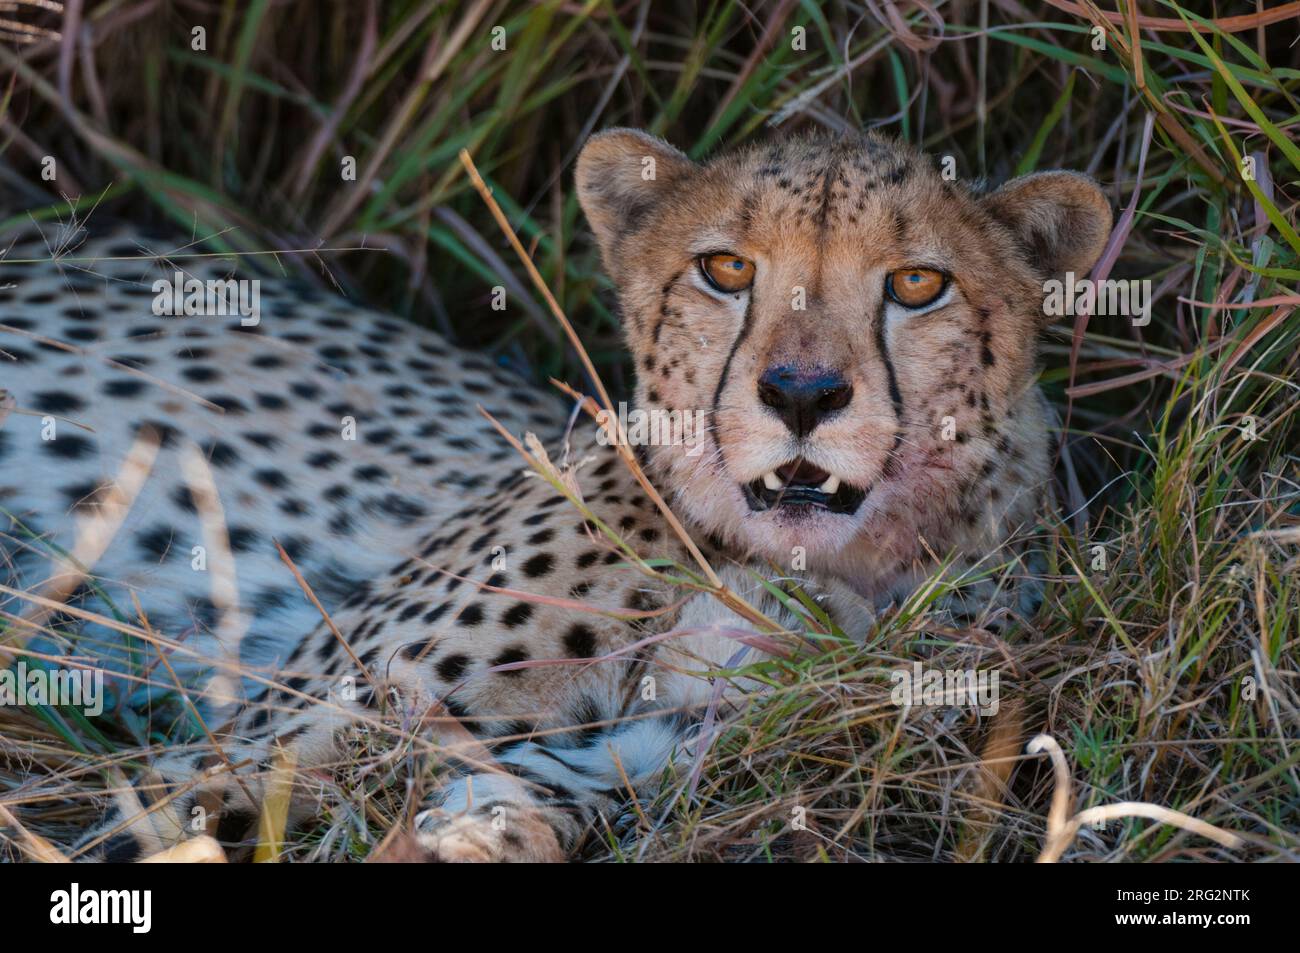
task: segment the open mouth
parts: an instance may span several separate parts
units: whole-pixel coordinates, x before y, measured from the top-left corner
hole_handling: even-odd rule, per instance
[[[839,478],[801,458],[796,458],[744,486],[745,496],[751,510],[759,511],[779,508],[808,507],[820,508],[836,514],[852,515],[866,497],[866,491],[845,483]]]

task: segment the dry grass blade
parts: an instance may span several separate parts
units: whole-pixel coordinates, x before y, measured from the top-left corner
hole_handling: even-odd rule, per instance
[[[1300,2],[1292,1],[1254,13],[1211,19],[1212,27],[1226,33],[1238,33],[1300,17]],[[1196,24],[1193,28],[1177,18],[1154,17],[1135,13],[1132,18],[1139,28],[1160,32],[1187,32],[1191,29],[1208,32],[1208,28]],[[1090,3],[1084,4],[1076,3],[1071,0],[1046,0],[1052,7],[1085,18],[1096,8]],[[1126,14],[1101,11],[1100,15],[1115,25],[1124,25]],[[1135,11],[1137,6],[1136,0],[1129,0],[1129,4]]]
[[[0,824],[10,827],[18,832],[22,846],[32,860],[44,863],[71,863],[70,859],[64,855],[46,839],[28,830],[4,805],[0,803]]]
[[[1068,765],[1058,743],[1049,735],[1038,735],[1026,747],[1029,754],[1049,753],[1054,768],[1055,780],[1051,809],[1047,821],[1047,835],[1043,849],[1038,859],[1038,863],[1056,863],[1084,825],[1129,817],[1147,818],[1204,836],[1225,847],[1232,849],[1242,847],[1243,841],[1241,837],[1183,813],[1154,804],[1135,802],[1125,802],[1089,808],[1068,817],[1071,783]]]
[[[291,750],[280,748],[275,752],[270,776],[265,785],[265,795],[262,802],[258,828],[258,841],[253,858],[255,863],[275,863],[280,861],[285,843],[291,801],[296,778],[297,758]]]
[[[611,435],[616,438],[616,447],[624,461],[708,578],[721,591],[725,590],[716,574],[678,519],[645,475],[631,451],[626,433],[622,432],[615,409],[601,378],[576,332],[546,284],[474,165],[472,158],[466,150],[460,150],[460,159],[474,184],[521,261],[534,285],[542,295],[577,353],[599,394],[601,403],[617,432]]]
[[[298,585],[319,613],[332,634],[370,685],[376,685],[373,675],[354,652],[345,638],[319,600],[311,587],[281,544],[276,539],[275,544],[281,559],[289,569]]]
[[[158,434],[147,429],[133,444],[116,477],[100,495],[99,505],[94,514],[82,521],[73,548],[67,557],[56,557],[55,563],[63,569],[52,574],[41,593],[44,602],[23,615],[32,630],[39,630],[54,611],[61,611],[64,603],[88,575],[107,549],[127,517],[136,498],[152,470],[159,447]],[[12,665],[28,638],[11,631],[4,634],[4,642],[0,644],[0,668]]]
[[[172,847],[154,854],[138,862],[142,863],[227,863],[226,855],[220,844],[213,838],[207,835],[201,835],[186,840]]]

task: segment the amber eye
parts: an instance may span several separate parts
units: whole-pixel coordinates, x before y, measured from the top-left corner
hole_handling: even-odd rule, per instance
[[[946,275],[937,271],[926,269],[905,269],[890,273],[886,282],[888,294],[896,302],[910,308],[918,308],[929,304],[936,300],[946,287],[948,279]]]
[[[724,254],[718,254],[699,258],[699,267],[709,284],[717,290],[724,293],[736,293],[746,290],[752,285],[755,274],[755,267],[753,263],[737,256]]]

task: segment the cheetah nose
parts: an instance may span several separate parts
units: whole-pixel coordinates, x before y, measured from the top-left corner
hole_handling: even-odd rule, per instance
[[[788,366],[774,366],[767,369],[758,380],[758,395],[763,404],[775,411],[798,440],[809,434],[823,421],[849,404],[853,394],[853,387],[839,372],[820,367],[805,371]]]

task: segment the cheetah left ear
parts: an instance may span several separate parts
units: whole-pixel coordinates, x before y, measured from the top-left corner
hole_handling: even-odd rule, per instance
[[[1029,260],[1044,276],[1055,276],[1071,271],[1080,278],[1087,275],[1100,256],[1111,232],[1112,214],[1109,203],[1096,183],[1085,175],[1064,170],[1030,174],[1014,179],[983,199],[983,204],[993,217],[1013,231]]]
[[[601,132],[587,140],[577,160],[576,183],[580,203],[597,237],[608,268],[620,237],[638,225],[658,203],[678,192],[682,181],[696,166],[688,157],[663,140],[641,131],[628,128],[616,128]]]

